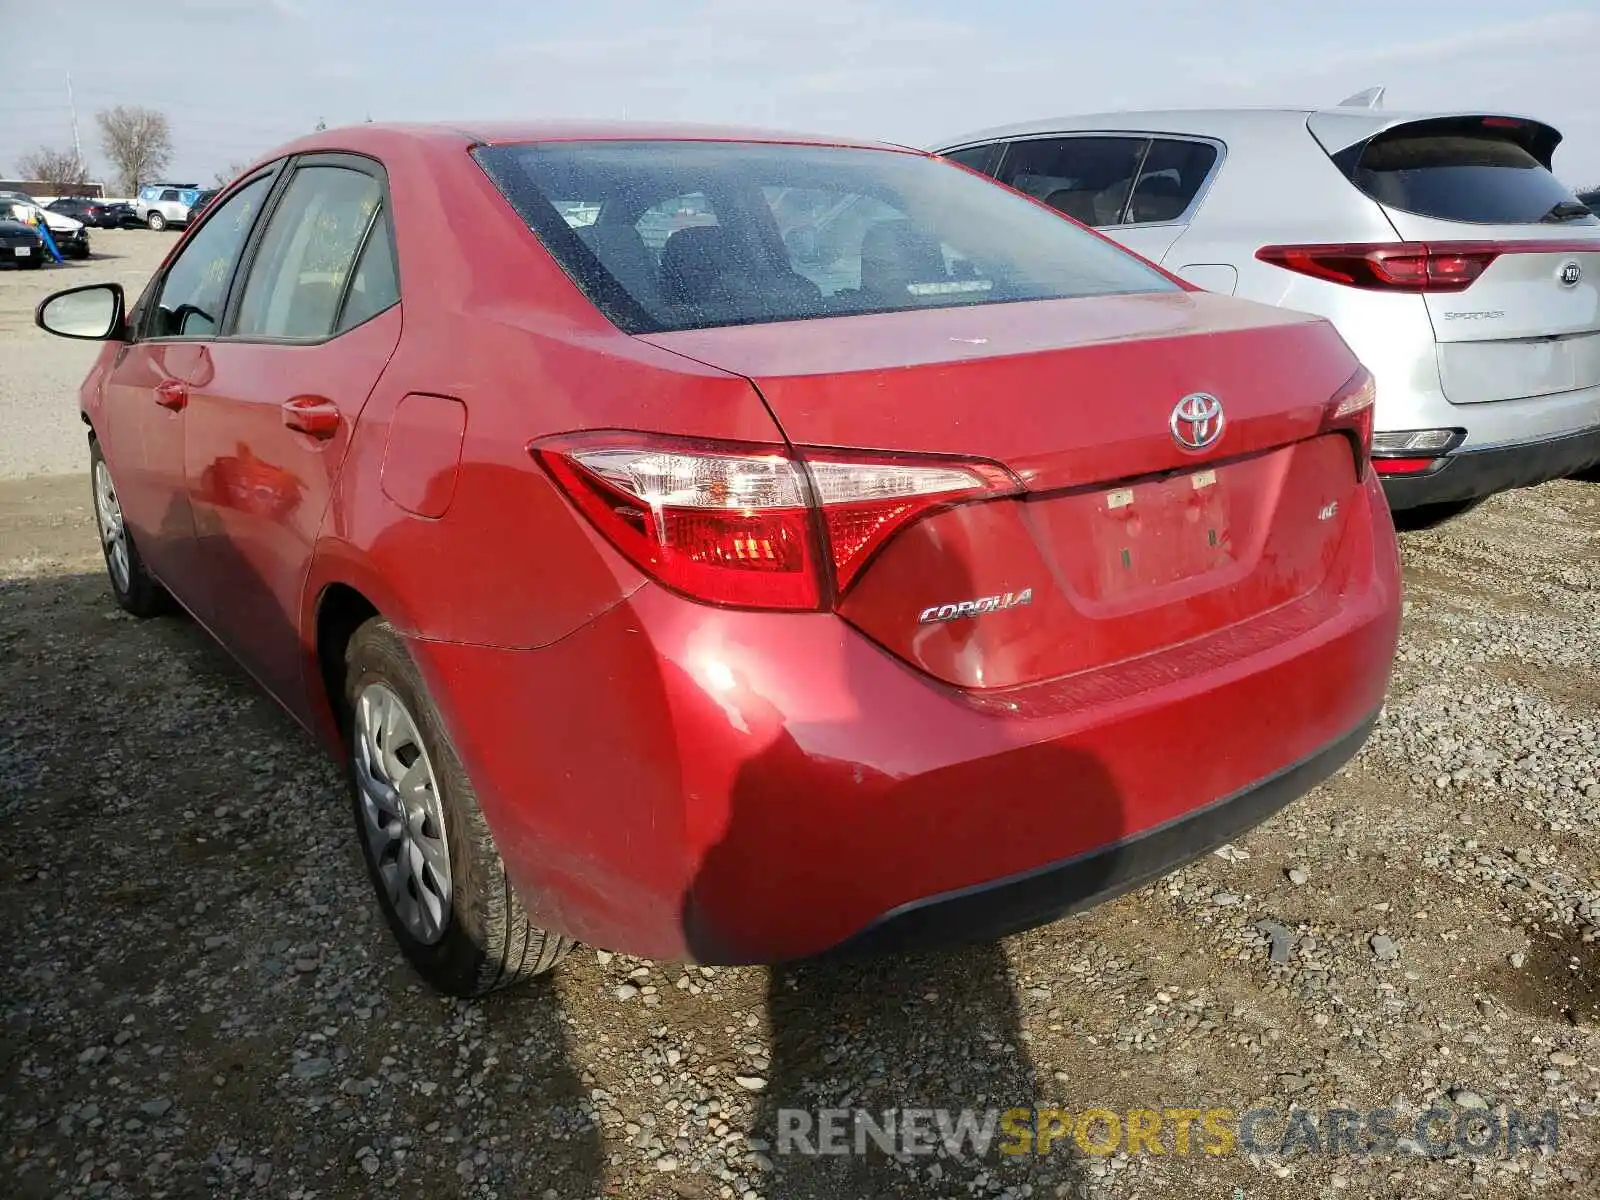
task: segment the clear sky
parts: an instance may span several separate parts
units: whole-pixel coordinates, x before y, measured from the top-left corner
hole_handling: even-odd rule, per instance
[[[1288,5],[1256,0],[1118,0],[1087,5],[1031,0],[478,0],[460,3],[408,0],[84,0],[43,7],[1,0],[7,44],[0,72],[0,174],[34,145],[72,143],[65,79],[71,71],[85,152],[101,164],[94,110],[119,102],[161,107],[171,117],[178,154],[168,174],[204,184],[232,161],[251,158],[325,120],[331,126],[364,120],[563,116],[720,121],[862,135],[918,145],[978,127],[1056,114],[1127,107],[1332,103],[1367,86],[1385,84],[1387,108],[1462,108],[1522,112],[1548,120],[1567,135],[1554,165],[1569,185],[1600,184],[1600,2],[1532,0],[1517,6],[1486,0],[1362,0]]]

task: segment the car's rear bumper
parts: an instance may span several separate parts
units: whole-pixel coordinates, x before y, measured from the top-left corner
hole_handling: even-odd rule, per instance
[[[1440,460],[1440,465],[1424,474],[1384,476],[1384,491],[1395,511],[1433,504],[1466,502],[1513,488],[1529,487],[1573,474],[1600,463],[1600,426],[1562,436],[1490,448],[1459,451]]]
[[[1197,641],[1108,669],[1024,687],[973,693],[941,685],[883,650],[833,614],[769,614],[706,608],[648,585],[562,640],[539,650],[496,649],[415,639],[410,643],[472,780],[512,880],[538,923],[592,944],[656,958],[743,963],[805,958],[835,948],[926,945],[1020,929],[1117,891],[1202,853],[1297,796],[1350,755],[1384,697],[1399,630],[1400,582],[1391,524],[1375,480],[1368,480],[1325,582],[1302,599]]]
[[[1159,826],[1098,850],[1013,877],[912,902],[886,914],[830,950],[834,956],[940,949],[987,941],[1039,925],[1130,891],[1243,834],[1333,775],[1362,747],[1376,721],[1376,713],[1339,739],[1262,781]]]

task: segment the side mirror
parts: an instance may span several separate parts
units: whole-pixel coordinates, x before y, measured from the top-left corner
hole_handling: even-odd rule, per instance
[[[58,336],[82,340],[119,340],[123,337],[125,298],[122,287],[117,283],[87,285],[56,292],[40,302],[35,311],[35,322],[42,329]]]

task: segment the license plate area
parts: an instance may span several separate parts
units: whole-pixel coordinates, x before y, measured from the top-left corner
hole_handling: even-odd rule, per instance
[[[1103,600],[1164,587],[1234,562],[1227,471],[1208,468],[1189,473],[1134,483],[1094,495],[1093,514],[1085,513],[1090,526],[1096,575],[1091,594]]]
[[[16,257],[30,257],[32,253],[32,247],[15,247],[14,252]]]

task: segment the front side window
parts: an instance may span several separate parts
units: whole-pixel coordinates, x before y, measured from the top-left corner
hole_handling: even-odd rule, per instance
[[[478,158],[508,199],[591,301],[624,330],[635,333],[810,318],[1174,289],[1174,285],[1131,255],[1064,222],[1026,200],[935,157],[881,150],[795,145],[665,141],[509,145],[480,149]]]
[[[332,334],[346,285],[382,199],[382,188],[375,177],[350,168],[318,165],[299,168],[272,214],[249,272],[234,329],[237,336],[318,340]]]
[[[169,269],[160,286],[147,334],[151,337],[206,337],[214,334],[221,319],[229,282],[241,249],[255,221],[272,179],[264,175],[231,196],[198,230]]]
[[[1103,227],[1121,223],[1132,185],[1149,144],[1146,138],[1086,136],[1024,140],[1011,144],[1000,178],[1006,183],[1088,226]]]

